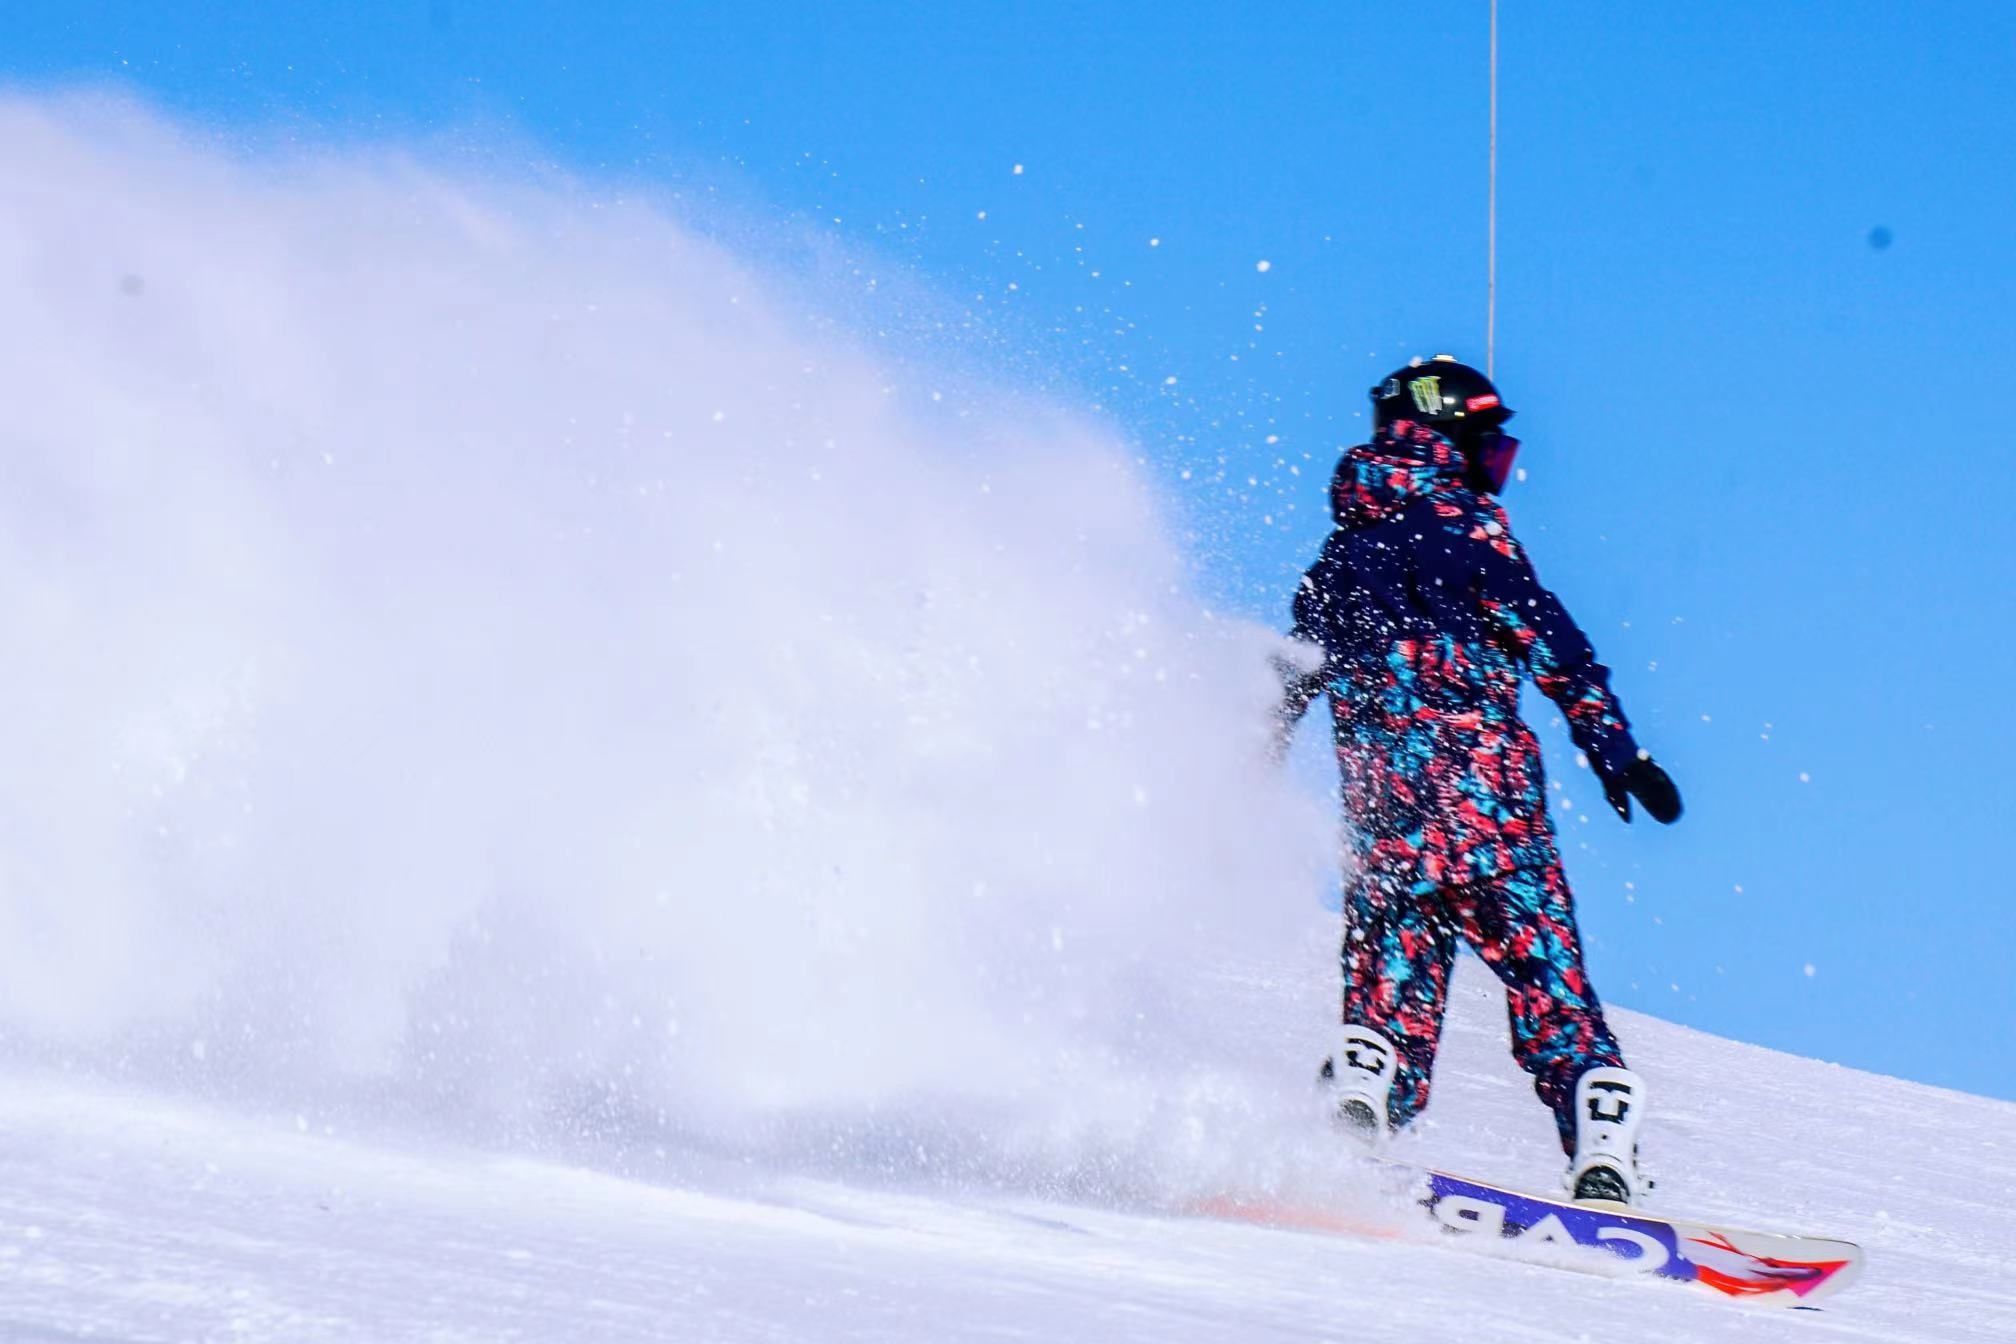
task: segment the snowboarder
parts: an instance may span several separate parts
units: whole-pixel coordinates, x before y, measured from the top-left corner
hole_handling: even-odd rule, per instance
[[[1398,370],[1371,391],[1375,414],[1372,442],[1346,451],[1330,487],[1335,528],[1298,588],[1278,724],[1281,750],[1313,699],[1328,693],[1355,856],[1345,895],[1343,1042],[1324,1072],[1335,1087],[1339,1122],[1371,1136],[1407,1125],[1426,1105],[1454,955],[1467,942],[1506,986],[1513,1054],[1556,1117],[1574,1198],[1632,1203],[1642,1191],[1634,1154],[1646,1085],[1625,1063],[1585,972],[1575,918],[1547,810],[1538,741],[1517,713],[1522,672],[1556,703],[1611,806],[1628,823],[1634,799],[1660,823],[1675,822],[1683,807],[1672,778],[1640,748],[1588,640],[1535,574],[1498,501],[1519,443],[1501,430],[1513,413],[1483,373],[1443,354]]]

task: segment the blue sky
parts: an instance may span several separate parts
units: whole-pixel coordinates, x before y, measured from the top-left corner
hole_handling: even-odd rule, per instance
[[[2015,362],[2016,9],[1995,3],[1619,6],[1507,5],[1503,46],[1500,380],[1519,418],[1530,476],[1506,501],[1543,572],[1593,634],[1646,741],[1681,781],[1691,813],[1673,830],[1562,818],[1599,986],[1620,1003],[1785,1049],[2003,1096],[2016,1096],[2015,996],[2004,960],[2016,937],[2009,694],[2016,579],[2002,497],[2013,443],[2000,382]],[[444,140],[509,172],[544,168],[725,198],[744,221],[780,217],[918,273],[973,314],[996,367],[1111,415],[1138,440],[1191,528],[1200,581],[1223,603],[1271,620],[1323,534],[1321,479],[1363,425],[1364,388],[1410,353],[1479,354],[1483,322],[1485,4],[931,4],[355,3],[314,7],[25,1],[12,10],[0,78],[34,87],[110,82],[234,136],[325,141]]]

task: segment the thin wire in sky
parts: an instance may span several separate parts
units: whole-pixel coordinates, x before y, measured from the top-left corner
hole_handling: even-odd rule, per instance
[[[1498,56],[1499,34],[1497,0],[1489,0],[1489,142],[1487,180],[1487,298],[1486,367],[1487,377],[1495,376],[1495,339],[1497,296],[1497,191],[1498,169]]]

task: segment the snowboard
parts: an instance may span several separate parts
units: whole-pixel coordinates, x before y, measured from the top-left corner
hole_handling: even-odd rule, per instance
[[[1675,1282],[1711,1296],[1758,1306],[1810,1308],[1847,1286],[1859,1273],[1864,1255],[1857,1244],[1837,1239],[1751,1231],[1720,1223],[1671,1218],[1623,1205],[1581,1203],[1509,1189],[1436,1170],[1371,1159],[1385,1183],[1406,1196],[1427,1226],[1512,1258],[1613,1277],[1643,1276]],[[1224,1197],[1200,1202],[1191,1212],[1273,1226],[1392,1238],[1406,1231],[1358,1210],[1350,1214],[1297,1206],[1277,1200]]]

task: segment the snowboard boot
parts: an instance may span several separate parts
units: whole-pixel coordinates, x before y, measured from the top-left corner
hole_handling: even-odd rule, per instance
[[[1644,1079],[1628,1069],[1605,1066],[1588,1069],[1577,1081],[1575,1093],[1576,1149],[1566,1180],[1573,1201],[1627,1205],[1635,1204],[1647,1185],[1637,1167],[1637,1134],[1643,1115],[1646,1091]]]
[[[1321,1080],[1337,1089],[1332,1118],[1341,1130],[1368,1143],[1376,1143],[1388,1130],[1388,1100],[1397,1068],[1397,1058],[1385,1037],[1376,1031],[1358,1026],[1345,1026],[1341,1053],[1323,1064]]]

